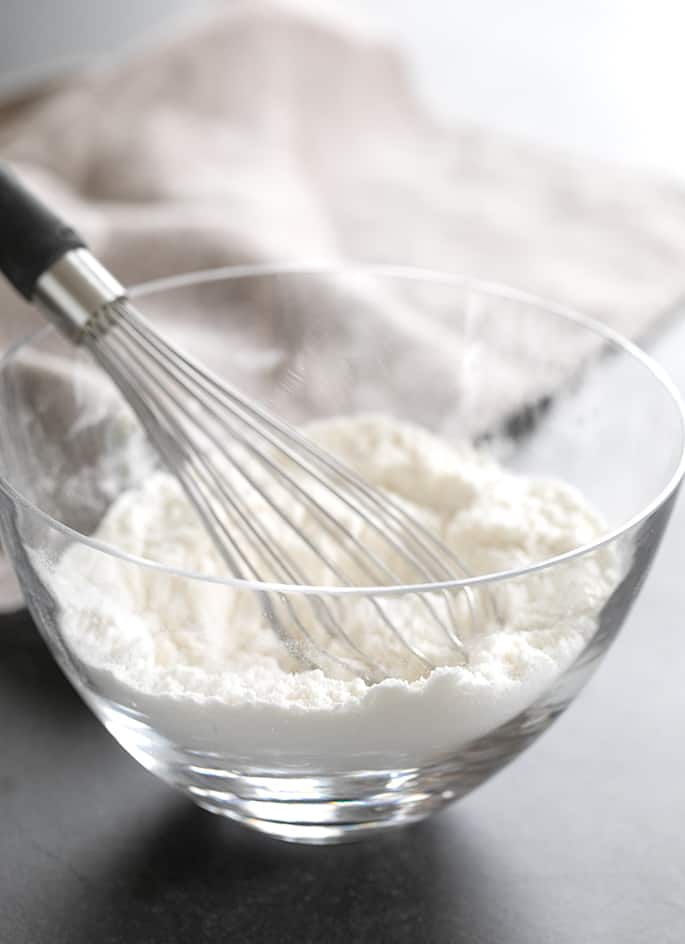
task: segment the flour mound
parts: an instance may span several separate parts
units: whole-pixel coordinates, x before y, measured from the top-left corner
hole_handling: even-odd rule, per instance
[[[99,694],[140,713],[155,728],[186,747],[210,739],[224,751],[306,751],[313,757],[364,751],[438,752],[450,750],[506,721],[540,695],[575,658],[596,630],[599,612],[620,578],[620,566],[610,546],[519,579],[497,582],[473,593],[468,610],[464,593],[454,596],[455,606],[471,616],[461,626],[467,658],[440,649],[425,626],[425,606],[418,596],[386,598],[387,613],[443,665],[427,674],[420,662],[389,651],[376,613],[365,598],[346,598],[339,611],[349,637],[379,661],[390,660],[394,676],[376,684],[324,669],[306,669],[292,658],[267,623],[256,593],[203,580],[177,577],[75,543],[66,550],[50,580],[62,607],[61,628],[71,650],[84,664]],[[451,548],[473,575],[524,567],[598,539],[606,525],[578,491],[564,482],[511,475],[489,456],[466,445],[453,447],[421,429],[376,415],[319,422],[306,430],[309,436],[411,509],[411,513]],[[173,476],[155,471],[139,487],[121,495],[110,508],[94,536],[121,551],[199,574],[218,575],[226,569]],[[314,574],[308,561],[310,583],[326,585],[325,568]]]

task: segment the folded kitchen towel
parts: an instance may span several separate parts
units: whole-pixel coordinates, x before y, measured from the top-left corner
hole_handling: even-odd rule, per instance
[[[0,159],[10,160],[24,178],[84,233],[94,251],[128,284],[175,273],[218,265],[314,259],[358,259],[426,266],[512,284],[596,315],[624,333],[637,337],[670,306],[685,287],[685,193],[675,184],[577,158],[545,152],[501,134],[467,125],[445,126],[416,95],[404,56],[385,36],[336,7],[295,0],[237,0],[201,17],[191,17],[117,60],[81,73],[32,108],[10,111],[0,127]],[[0,350],[41,321],[1,285]],[[216,312],[207,311],[192,329],[203,337],[207,363],[216,367]],[[20,597],[0,573],[0,607],[16,605]],[[365,300],[382,325],[383,298]],[[167,315],[182,334],[184,313],[171,311]]]

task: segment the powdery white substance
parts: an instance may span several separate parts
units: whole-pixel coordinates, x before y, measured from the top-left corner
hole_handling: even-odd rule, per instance
[[[268,761],[306,763],[314,768],[359,766],[360,761],[398,765],[444,754],[504,723],[533,701],[575,658],[596,629],[598,613],[621,576],[614,549],[606,547],[568,563],[477,591],[473,599],[475,618],[462,626],[469,664],[441,666],[426,676],[419,663],[390,657],[397,676],[371,686],[358,678],[337,678],[318,670],[303,670],[286,651],[264,619],[257,594],[203,581],[173,577],[76,544],[66,550],[50,580],[62,607],[61,628],[71,651],[84,663],[94,689],[185,748],[216,751],[262,765]],[[379,415],[331,420],[308,428],[308,435],[358,469],[367,480],[393,493],[456,552],[474,575],[522,566],[565,552],[599,537],[605,524],[579,493],[564,482],[513,476],[484,454],[467,446],[452,448],[421,429]],[[99,526],[96,537],[131,554],[205,574],[223,573],[221,560],[172,476],[156,471],[141,486],[120,496]],[[364,598],[348,598],[342,608],[346,631],[369,651],[389,654],[377,616]],[[388,613],[429,649],[435,644],[425,626],[425,609],[416,597],[387,598]],[[466,613],[463,593],[455,602]]]

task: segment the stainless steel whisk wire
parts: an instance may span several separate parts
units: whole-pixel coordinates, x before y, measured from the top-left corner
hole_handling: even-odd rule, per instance
[[[164,341],[129,304],[118,301],[100,310],[81,341],[110,375],[134,409],[149,436],[174,471],[234,577],[265,582],[264,576],[226,525],[226,517],[259,556],[272,562],[279,581],[301,585],[308,580],[296,563],[274,550],[278,542],[262,523],[248,515],[226,485],[221,473],[203,449],[187,450],[188,425],[194,426],[216,451],[267,504],[282,523],[329,568],[342,586],[356,584],[338,563],[330,559],[260,485],[238,457],[221,442],[205,421],[207,415],[225,424],[227,417],[216,412],[222,407],[233,422],[226,425],[232,441],[239,444],[312,511],[318,524],[340,542],[373,583],[402,583],[397,574],[347,528],[263,449],[256,446],[235,424],[248,422],[269,447],[301,467],[390,545],[392,551],[414,566],[419,577],[427,582],[452,579],[453,574],[438,556],[441,551],[463,575],[466,571],[462,562],[387,495],[375,492],[336,459],[300,433],[240,395]],[[288,647],[301,660],[318,665],[311,650],[349,670],[358,672],[360,667],[328,650],[323,650],[295,610],[286,592],[279,598],[306,645],[302,647],[282,623],[270,601],[265,601],[272,624]],[[324,595],[311,595],[306,599],[330,635],[343,641],[364,667],[363,674],[374,680],[389,673],[385,666],[374,664],[343,628]],[[455,630],[454,602],[448,590],[442,594],[448,619],[437,613],[432,601],[423,594],[417,595],[428,617],[442,628],[448,645],[463,657],[463,645]],[[417,644],[406,638],[389,617],[376,594],[366,598],[398,643],[427,669],[434,665]],[[351,487],[357,504],[322,476],[322,469]],[[183,398],[190,392],[202,405],[202,413],[190,413]],[[462,588],[470,621],[475,619],[470,588]],[[404,538],[404,545],[388,537],[388,530]],[[374,509],[383,513],[383,527],[372,515]],[[306,457],[293,451],[292,445],[298,446]]]

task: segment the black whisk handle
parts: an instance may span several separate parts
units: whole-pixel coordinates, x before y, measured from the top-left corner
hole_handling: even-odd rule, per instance
[[[33,298],[38,280],[54,263],[71,250],[84,247],[86,243],[74,229],[67,225],[30,192],[24,186],[8,165],[0,162],[0,270],[21,295],[29,300]]]

